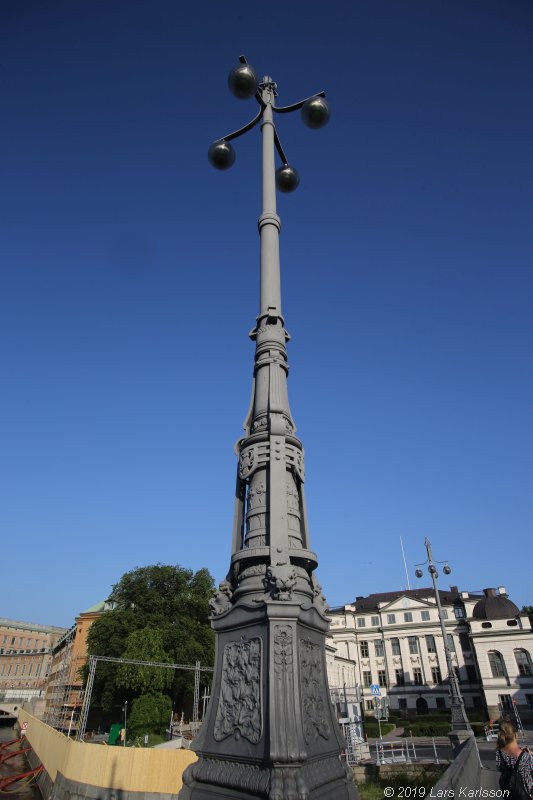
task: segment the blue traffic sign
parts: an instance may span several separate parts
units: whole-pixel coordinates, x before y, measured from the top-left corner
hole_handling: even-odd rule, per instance
[[[371,690],[371,694],[375,696],[380,696],[380,685],[378,684],[372,684],[370,687]]]

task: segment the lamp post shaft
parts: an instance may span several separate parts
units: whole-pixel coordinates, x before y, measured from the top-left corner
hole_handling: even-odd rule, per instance
[[[260,319],[268,316],[275,317],[281,317],[280,260],[279,246],[280,220],[276,212],[275,155],[275,130],[273,118],[274,89],[271,81],[266,77],[263,84],[262,97],[265,106],[262,119],[262,211],[259,221],[260,243]]]

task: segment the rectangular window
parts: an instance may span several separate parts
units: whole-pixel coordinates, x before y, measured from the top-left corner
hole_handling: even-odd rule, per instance
[[[12,669],[12,665],[9,665],[8,672],[8,676],[11,675]]]
[[[442,611],[442,618],[444,619],[448,619],[448,613],[447,609],[443,608]]]
[[[413,671],[413,675],[414,683],[417,685],[422,685],[423,683],[423,677],[421,668],[414,668]]]
[[[412,612],[405,612],[404,615],[404,622],[409,623],[413,621],[413,617]]]
[[[18,673],[19,668],[19,664],[16,664],[15,667],[14,675],[17,675]]]
[[[410,654],[418,654],[419,650],[418,649],[418,642],[417,637],[408,637],[409,649]]]
[[[447,634],[447,641],[448,649],[455,654],[456,650],[454,638],[452,634]]]
[[[446,707],[445,698],[440,697],[436,697],[436,705],[437,709],[444,710]]]
[[[376,657],[383,657],[384,655],[384,645],[382,640],[381,639],[379,640],[375,640],[374,644]]]
[[[369,650],[368,641],[361,641],[360,643],[360,647],[361,657],[364,658],[368,658],[369,656]]]
[[[462,651],[466,653],[471,652],[471,645],[469,637],[467,633],[461,632],[459,635],[459,639]]]
[[[372,676],[370,671],[363,671],[363,684],[365,688],[369,688],[371,686],[372,682]]]
[[[429,621],[430,619],[430,614],[429,610],[422,610],[421,613],[421,617],[422,621]]]
[[[2,667],[2,673],[0,674],[4,675],[5,674],[5,670],[6,666],[5,663]]]
[[[24,675],[26,670],[26,664],[23,664],[21,670],[21,674]]]
[[[385,670],[378,670],[378,683],[381,687],[385,687],[386,685],[386,674]]]
[[[529,656],[526,650],[522,649],[515,649],[514,654],[520,676],[525,677],[531,676],[532,672]]]
[[[19,648],[22,648],[23,646],[23,639],[21,636],[19,639]]]
[[[371,625],[375,627],[379,626],[380,622],[379,620],[379,616],[372,616],[371,619]]]
[[[459,606],[455,606],[457,607],[454,607],[454,612],[456,619],[464,619],[465,617],[465,612],[463,608]]]
[[[16,637],[13,636],[11,639],[11,645],[15,645]]]
[[[511,711],[513,706],[511,697],[508,693],[503,695],[499,695],[499,706],[502,711]]]
[[[358,619],[357,617],[357,626],[361,628],[366,626],[366,622],[365,618],[363,618],[359,617]]]
[[[425,639],[426,641],[426,646],[428,653],[435,653],[437,652],[436,647],[435,637],[432,635],[426,635]]]
[[[387,620],[388,624],[395,624],[396,622],[396,618],[395,614],[388,614],[387,616]]]
[[[396,685],[401,686],[405,685],[405,680],[404,676],[403,669],[400,668],[395,670],[395,675]]]
[[[407,710],[407,700],[404,698],[399,698],[398,704],[400,705],[398,706],[400,710],[405,711]]]
[[[400,644],[399,639],[395,637],[396,638],[391,638],[391,642],[392,654],[393,656],[397,656],[401,655]]]
[[[373,700],[368,700],[368,698],[365,702],[366,708],[367,711],[371,711],[374,709],[374,705]]]
[[[33,663],[30,663],[28,673],[28,675],[31,675],[32,673],[33,667]]]
[[[442,683],[442,679],[441,672],[439,667],[432,667],[431,669],[432,681],[434,684],[438,684]]]

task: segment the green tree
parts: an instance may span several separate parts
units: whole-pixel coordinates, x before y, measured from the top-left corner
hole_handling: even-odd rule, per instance
[[[109,600],[114,609],[106,612],[93,623],[88,634],[88,654],[193,665],[197,659],[204,665],[212,666],[214,659],[214,636],[209,623],[209,600],[214,590],[213,578],[205,568],[195,572],[180,566],[158,564],[134,569],[124,574],[118,583],[114,585]],[[192,694],[193,674],[171,670],[158,669],[163,677],[155,679],[153,670],[136,667],[99,662],[95,677],[93,696],[107,711],[127,699],[130,703],[140,692],[166,690],[173,700],[176,708],[182,707],[184,700]],[[140,671],[135,678],[134,670]]]
[[[127,723],[127,738],[130,739],[149,733],[164,734],[166,729],[170,723],[170,718],[172,710],[172,703],[170,697],[157,692],[156,694],[149,694],[140,696],[133,701],[131,711]]]
[[[523,606],[521,613],[523,614],[527,614],[529,618],[530,622],[533,628],[533,605]]]
[[[142,694],[155,694],[167,689],[172,685],[172,669],[126,664],[118,666],[116,678],[117,686],[133,690]],[[142,629],[132,631],[126,641],[126,648],[122,657],[126,659],[149,661],[161,663],[171,663],[163,642],[162,631],[156,628],[147,627]]]

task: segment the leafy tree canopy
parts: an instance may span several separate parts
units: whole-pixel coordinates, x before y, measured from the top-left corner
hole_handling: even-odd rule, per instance
[[[128,739],[134,738],[149,733],[164,734],[166,729],[170,723],[170,719],[172,710],[172,704],[171,700],[167,695],[159,694],[151,694],[139,697],[134,700],[127,724]]]
[[[139,660],[193,665],[197,659],[204,665],[212,666],[214,659],[214,636],[209,623],[209,600],[214,590],[214,580],[205,568],[195,572],[180,566],[158,564],[134,569],[124,574],[118,583],[113,586],[109,601],[114,607],[95,620],[89,631],[87,645],[89,654],[127,658]],[[193,673],[180,671],[99,662],[96,672],[93,695],[108,710],[126,700],[130,701],[139,693],[167,692],[172,699],[175,709],[180,710],[186,697],[192,696]]]
[[[128,664],[118,666],[116,680],[117,686],[145,694],[150,693],[159,693],[172,685],[173,671],[169,669]],[[156,628],[145,627],[139,630],[133,630],[129,635],[126,641],[126,649],[123,654],[123,658],[161,663],[171,663],[164,645],[162,631]]]

